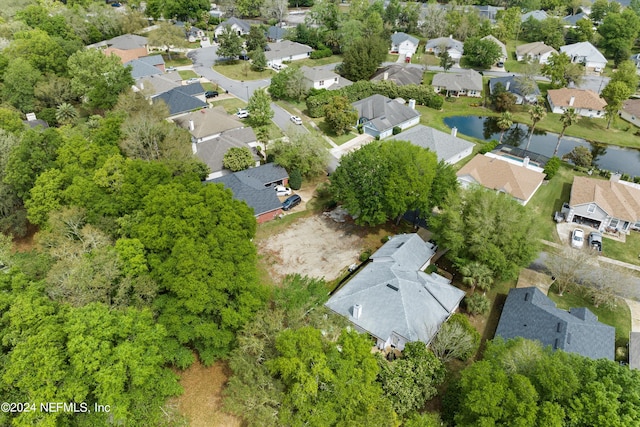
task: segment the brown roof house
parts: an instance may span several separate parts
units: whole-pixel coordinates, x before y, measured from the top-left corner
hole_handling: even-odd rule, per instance
[[[527,157],[522,163],[509,161],[497,155],[487,153],[487,155],[478,154],[457,172],[458,181],[464,189],[475,184],[510,195],[522,205],[526,205],[541,185],[545,177],[540,168],[530,166]]]
[[[562,114],[569,108],[573,108],[578,115],[585,117],[600,118],[604,117],[607,103],[594,92],[590,90],[570,88],[560,88],[562,89],[548,90],[547,98],[551,109],[553,113]]]
[[[260,160],[255,149],[260,145],[252,128],[244,127],[243,123],[234,116],[227,114],[223,107],[219,106],[211,109],[204,109],[184,115],[174,119],[175,123],[190,131],[192,138],[192,151],[211,169],[207,179],[213,179],[229,173],[223,166],[223,158],[228,150],[235,147],[239,148],[248,147],[254,155],[255,166],[259,166]]]
[[[112,53],[120,57],[122,63],[124,64],[135,59],[149,55],[148,44],[148,38],[131,34],[122,35],[89,46],[87,47],[104,48],[103,53],[108,56],[112,54]]]
[[[620,232],[628,234],[630,230],[640,228],[640,185],[619,180],[620,175],[612,175],[610,181],[587,177],[574,177],[569,204],[570,209],[566,217],[568,222],[576,222],[585,223],[604,232]]]
[[[424,69],[421,67],[413,67],[402,64],[395,64],[378,69],[370,81],[390,81],[399,86],[410,85],[418,85],[422,84]]]
[[[548,62],[550,55],[557,52],[554,48],[546,45],[542,42],[534,42],[521,45],[516,47],[516,57],[518,61],[528,60],[536,63],[545,64]]]
[[[640,127],[640,99],[629,99],[624,101],[621,109],[619,112],[620,117],[636,126]]]

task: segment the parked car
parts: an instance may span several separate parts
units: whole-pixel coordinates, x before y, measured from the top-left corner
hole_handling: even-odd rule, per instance
[[[575,248],[582,248],[584,244],[584,230],[580,229],[581,228],[577,228],[573,230],[571,238],[571,246]]]
[[[250,58],[248,54],[246,53],[241,53],[239,56],[239,60],[241,60],[248,61]]]
[[[290,119],[294,124],[298,125],[302,125],[302,119],[300,117],[296,116],[291,116]]]
[[[292,190],[290,188],[280,185],[276,185],[278,186],[274,187],[277,195],[278,197],[285,196],[289,196],[292,194]]]
[[[112,3],[111,6],[114,7],[120,7],[122,6],[121,3],[115,2],[116,3]]]
[[[599,252],[602,252],[602,237],[601,233],[597,232],[591,232],[588,237],[588,241],[589,247]]]
[[[186,80],[186,83],[189,84],[200,82],[200,79],[198,78],[190,78]]]
[[[291,209],[301,203],[302,199],[299,195],[292,195],[285,200],[282,205],[282,209],[286,211]]]
[[[503,68],[504,66],[504,62],[500,61],[496,63],[496,66],[500,68]]]
[[[169,72],[176,71],[177,69],[176,67],[170,66],[172,67],[167,67],[165,68],[165,72]]]
[[[220,94],[219,93],[218,91],[206,91],[205,94],[205,98],[207,99],[216,97]]]
[[[238,112],[236,113],[237,117],[241,119],[249,117],[249,112],[245,109],[238,109]]]

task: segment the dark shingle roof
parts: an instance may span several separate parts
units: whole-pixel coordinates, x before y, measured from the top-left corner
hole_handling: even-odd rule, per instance
[[[287,33],[287,29],[280,27],[276,26],[272,26],[267,29],[267,37],[272,40],[279,40],[283,39],[286,35]]]
[[[504,306],[496,332],[496,336],[500,336],[505,339],[520,337],[539,341],[545,346],[550,346],[554,349],[560,349],[594,359],[604,358],[613,360],[615,348],[615,328],[599,323],[596,316],[586,308],[575,308],[568,311],[557,308],[554,302],[535,287],[511,289]]]
[[[190,86],[201,86],[198,82],[197,84],[186,86],[181,86],[163,93],[153,98],[153,102],[158,102],[161,100],[165,102],[169,108],[169,111],[171,116],[191,111],[197,109],[207,107],[207,103],[195,97],[188,93],[185,93],[184,89]]]
[[[424,71],[422,67],[411,67],[401,64],[394,64],[380,69],[379,69],[371,79],[373,81],[381,81],[385,80],[385,72],[386,74],[386,80],[389,80],[400,86],[413,84],[421,85]]]
[[[277,166],[272,163],[267,164],[223,176],[205,182],[212,183],[221,183],[231,190],[235,199],[244,201],[247,205],[253,209],[255,216],[281,208],[282,204],[278,198],[273,188],[269,185],[283,180],[289,177],[284,168]]]
[[[140,58],[127,62],[124,66],[129,65],[132,67],[131,74],[134,79],[138,79],[154,75],[158,75],[163,74],[161,70],[152,64],[147,61],[140,61],[144,58]]]
[[[390,129],[414,118],[420,116],[420,113],[413,109],[398,102],[384,96],[377,94],[364,99],[357,101],[352,104],[358,113],[359,119],[363,118],[369,120],[371,124],[380,132]]]

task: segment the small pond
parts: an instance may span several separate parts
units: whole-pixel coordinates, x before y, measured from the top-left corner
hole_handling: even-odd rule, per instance
[[[613,145],[607,145],[592,143],[579,138],[564,136],[559,146],[558,155],[560,157],[569,152],[576,146],[586,146],[591,152],[596,166],[600,169],[629,174],[631,176],[640,176],[640,150],[624,148]],[[499,140],[501,131],[497,126],[497,117],[461,116],[452,116],[444,119],[444,123],[451,128],[456,127],[460,133],[483,140]],[[558,134],[535,130],[528,150],[551,158],[557,143]],[[501,143],[510,145],[524,149],[526,147],[529,135],[529,126],[522,124],[514,124],[510,129],[506,130]]]

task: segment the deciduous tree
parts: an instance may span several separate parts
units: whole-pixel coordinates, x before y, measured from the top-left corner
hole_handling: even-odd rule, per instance
[[[349,49],[344,52],[342,65],[340,70],[343,76],[352,81],[367,80],[373,75],[384,59],[388,49],[387,42],[378,37],[374,37],[369,39],[362,39],[354,41],[351,45]]]
[[[325,107],[325,120],[330,127],[334,131],[336,135],[341,135],[353,128],[358,120],[358,114],[354,107],[349,102],[347,98],[342,96],[337,96],[332,98],[330,102]]]
[[[242,50],[242,40],[238,34],[229,26],[226,26],[218,37],[219,46],[217,52],[218,56],[225,58],[234,60],[241,54]]]
[[[270,86],[269,87],[269,92],[274,99],[287,99],[297,101],[301,101],[307,91],[304,82],[304,76],[301,70],[296,67],[287,67],[272,77]]]
[[[316,133],[308,134],[300,132],[294,132],[288,139],[288,141],[281,139],[276,141],[270,147],[270,151],[275,157],[275,163],[283,167],[289,171],[297,170],[304,176],[308,178],[317,176],[325,172],[328,161],[328,154],[323,142],[322,137]]]
[[[233,172],[235,172],[247,169],[255,164],[255,161],[253,155],[248,147],[231,147],[225,154],[223,160],[223,166]]]
[[[563,156],[563,160],[568,160],[572,162],[577,166],[584,167],[591,167],[593,161],[593,157],[591,151],[587,147],[581,146],[576,146],[573,150]]]
[[[177,26],[167,21],[162,21],[157,24],[156,29],[148,33],[148,37],[149,45],[162,48],[167,54],[170,61],[171,61],[171,48],[184,48],[188,46],[188,42],[183,28]]]
[[[249,120],[253,126],[263,126],[268,125],[275,113],[271,107],[271,102],[269,97],[263,89],[259,89],[254,91],[249,100],[247,109],[250,114]]]
[[[473,37],[466,40],[464,44],[464,55],[471,64],[484,68],[489,68],[501,58],[502,52],[499,46],[494,42],[490,40],[477,37]]]
[[[552,88],[557,88],[566,87],[570,81],[578,85],[581,81],[584,74],[584,68],[579,64],[572,63],[569,57],[563,52],[559,53],[552,53],[547,63],[542,68],[542,74],[550,78]]]
[[[478,332],[471,324],[468,318],[464,314],[456,313],[451,316],[447,322],[443,323],[437,334],[430,343],[429,347],[440,360],[445,363],[454,359],[458,359],[462,361],[466,361],[477,352],[480,345],[481,338]]]

